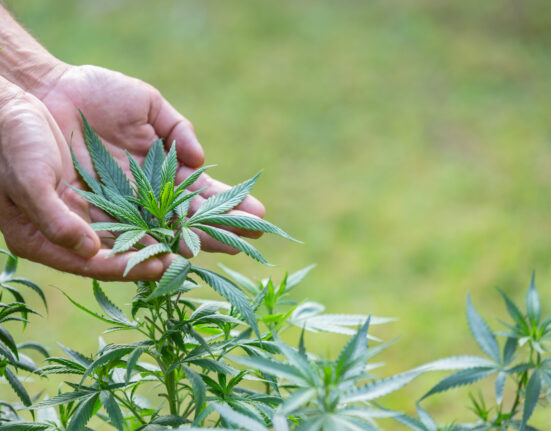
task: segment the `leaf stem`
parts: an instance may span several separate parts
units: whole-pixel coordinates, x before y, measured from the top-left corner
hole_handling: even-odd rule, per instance
[[[137,411],[132,404],[131,400],[125,400],[116,394],[112,393],[113,396],[118,400],[133,413],[136,418],[143,424],[147,423],[141,416]],[[125,397],[127,397],[126,395],[125,393]]]

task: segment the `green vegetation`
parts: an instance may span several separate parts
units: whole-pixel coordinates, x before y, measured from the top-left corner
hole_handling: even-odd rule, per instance
[[[551,358],[547,358],[551,327],[551,316],[544,318],[534,274],[527,293],[525,313],[505,293],[501,292],[512,323],[504,323],[507,331],[495,334],[467,297],[467,318],[472,336],[487,358],[473,355],[453,356],[428,363],[389,377],[377,378],[369,372],[382,366],[370,360],[392,343],[368,347],[370,315],[324,315],[321,304],[293,300],[289,294],[305,277],[312,266],[285,277],[277,286],[270,278],[254,282],[240,273],[221,266],[235,281],[196,265],[178,253],[185,244],[193,258],[201,251],[200,231],[264,264],[268,263],[256,249],[237,235],[218,226],[272,233],[293,240],[277,226],[251,215],[227,213],[246,199],[259,175],[207,199],[191,213],[190,202],[200,191],[187,191],[208,167],[197,170],[180,184],[175,183],[178,164],[174,142],[166,155],[161,139],[151,146],[142,166],[127,153],[132,179],[128,178],[82,115],[84,135],[96,176],[85,170],[73,153],[73,163],[90,191],[74,189],[90,203],[110,215],[114,221],[91,224],[96,231],[113,233],[113,254],[138,249],[126,264],[125,275],[140,263],[166,253],[176,253],[159,281],[137,281],[130,316],[108,298],[98,281],[93,279],[93,293],[103,315],[63,294],[79,310],[110,326],[104,333],[124,332],[138,338],[136,342],[107,343],[100,336],[99,351],[92,356],[59,344],[66,357],[52,356],[43,345],[33,342],[17,343],[7,327],[0,326],[0,375],[19,400],[18,404],[0,400],[0,431],[87,431],[96,426],[95,417],[119,431],[147,431],[209,429],[238,429],[250,431],[291,431],[376,431],[375,419],[390,418],[415,431],[505,431],[509,429],[537,431],[529,422],[538,405],[548,409],[551,396]],[[471,385],[494,374],[496,407],[488,407],[484,396],[470,397],[477,420],[456,420],[441,427],[419,403],[429,396],[462,386]],[[2,250],[8,259],[0,278],[0,300],[11,296],[14,302],[0,302],[0,323],[28,323],[28,315],[37,311],[29,307],[15,283],[33,289],[46,305],[42,289],[27,279],[15,277],[17,258]],[[418,419],[382,406],[379,401],[428,371],[456,371],[435,385],[417,401]],[[306,350],[306,332],[317,332],[353,335],[333,361]],[[52,397],[30,394],[23,382],[22,372],[38,377],[67,376]],[[282,334],[292,327],[302,327],[298,350],[281,341]],[[204,299],[193,296],[203,282],[226,301]],[[20,350],[33,349],[45,357],[42,368]],[[514,385],[510,399],[504,397],[508,380]],[[90,329],[79,334],[82,341],[92,335]],[[501,349],[496,335],[506,338]],[[246,367],[233,368],[227,361]],[[375,324],[389,320],[373,318]],[[355,333],[348,327],[360,326]]]
[[[550,280],[549,149],[551,98],[549,43],[546,2],[499,2],[383,1],[361,2],[300,1],[265,2],[165,1],[71,1],[39,2],[19,0],[6,3],[46,46],[66,62],[103,65],[150,81],[193,121],[209,159],[220,165],[210,173],[231,184],[242,180],[243,172],[264,166],[263,180],[254,193],[268,205],[268,218],[279,222],[305,242],[304,246],[289,247],[282,242],[261,240],[260,247],[279,268],[297,269],[316,261],[318,265],[302,288],[305,297],[331,305],[329,311],[396,316],[404,323],[377,328],[377,336],[387,339],[403,334],[395,349],[386,351],[387,369],[397,372],[456,351],[457,344],[476,351],[465,330],[462,306],[467,290],[485,307],[491,323],[504,316],[498,309],[494,286],[501,287],[514,298],[521,298],[520,287],[534,268],[542,281]],[[56,338],[67,344],[94,322],[83,318],[54,289],[45,288],[54,317],[45,325],[29,325],[28,334],[55,349]],[[87,281],[22,262],[23,272],[45,287],[51,284],[62,287],[80,302],[89,303],[92,297]],[[423,405],[443,419],[457,416],[468,407],[462,395],[430,398]],[[427,388],[414,384],[397,394],[397,406],[411,412],[411,401]],[[283,269],[262,270],[243,259],[232,259],[232,268],[261,277]],[[341,348],[332,337],[318,336],[315,344],[321,352],[332,358]],[[134,292],[115,284],[104,287],[117,303],[130,302]],[[202,267],[230,259],[222,256],[199,257]],[[89,354],[97,349],[92,338],[81,348]],[[544,304],[551,299],[548,288],[541,291]]]

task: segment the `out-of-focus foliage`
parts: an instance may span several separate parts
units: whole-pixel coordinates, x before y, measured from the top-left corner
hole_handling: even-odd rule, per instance
[[[456,328],[464,321],[462,305],[466,290],[471,290],[489,313],[498,309],[493,290],[485,288],[497,284],[517,300],[523,295],[515,290],[535,267],[541,280],[550,280],[551,234],[549,225],[551,106],[548,7],[547,1],[486,1],[341,1],[219,2],[215,1],[59,0],[48,2],[12,0],[6,4],[49,49],[66,62],[103,65],[152,82],[192,121],[211,161],[218,162],[217,177],[233,185],[261,165],[266,169],[255,194],[266,202],[270,219],[299,234],[305,246],[289,248],[283,241],[262,244],[262,250],[284,269],[317,262],[318,267],[304,287],[310,298],[332,305],[331,312],[355,312],[399,316],[408,325],[384,329],[390,336],[405,335],[396,351],[408,350],[408,356],[388,350],[389,369],[401,370],[454,350],[453,345],[467,343],[467,333]],[[89,324],[50,291],[50,310],[65,317],[49,326],[29,327],[36,337],[55,344],[50,332],[62,333],[68,341]],[[44,286],[51,283],[68,288],[80,299],[87,298],[87,285],[82,279],[41,270],[34,279]],[[425,405],[449,417],[466,405],[450,396],[429,398]],[[238,266],[243,272],[264,275],[243,258]],[[407,386],[402,394],[404,409],[417,392]],[[338,353],[338,348],[319,339],[319,351]],[[113,287],[113,295],[128,301],[133,294]],[[544,302],[551,298],[546,289],[540,291]]]

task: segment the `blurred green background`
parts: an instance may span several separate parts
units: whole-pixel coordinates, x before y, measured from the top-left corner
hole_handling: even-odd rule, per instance
[[[535,268],[542,295],[549,303],[551,276],[551,150],[551,73],[549,5],[546,1],[525,2],[509,0],[446,2],[440,0],[346,1],[179,1],[109,0],[51,1],[11,0],[6,5],[52,53],[72,64],[97,64],[149,81],[193,122],[210,162],[218,164],[211,174],[232,185],[264,168],[264,172],[254,192],[269,209],[266,217],[306,243],[302,246],[271,238],[260,239],[258,246],[277,267],[270,271],[241,257],[208,256],[200,259],[205,266],[221,261],[252,276],[282,275],[285,269],[293,271],[314,262],[318,264],[298,295],[327,304],[329,311],[395,316],[400,320],[374,332],[386,340],[401,335],[402,339],[382,356],[387,375],[439,357],[477,351],[468,331],[463,309],[468,291],[496,329],[504,315],[495,286],[499,286],[520,300]],[[54,288],[47,288],[51,308],[47,320],[30,326],[27,336],[40,339],[55,349],[55,339],[91,353],[103,328],[74,309]],[[92,299],[89,281],[25,262],[23,273],[44,286],[57,285],[88,304]],[[464,392],[432,398],[424,404],[441,419],[467,415]],[[389,400],[389,405],[412,412],[415,401],[435,380],[428,376]],[[342,343],[333,337],[316,337],[315,349],[330,356]],[[132,285],[108,284],[107,292],[122,302],[133,297]]]

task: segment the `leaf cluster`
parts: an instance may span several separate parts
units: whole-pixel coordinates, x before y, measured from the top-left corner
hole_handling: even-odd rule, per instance
[[[371,327],[394,319],[363,315],[329,314],[321,303],[295,300],[294,291],[312,269],[313,265],[286,276],[278,283],[271,279],[254,280],[221,264],[222,273],[200,267],[178,254],[185,245],[194,257],[201,251],[201,237],[209,236],[239,250],[261,263],[268,263],[257,249],[228,229],[243,229],[272,233],[292,240],[283,230],[260,218],[228,212],[244,201],[259,175],[207,199],[192,212],[190,203],[202,190],[189,191],[207,167],[200,169],[177,185],[178,160],[174,143],[166,152],[162,141],[155,142],[141,165],[127,153],[130,179],[107,150],[83,116],[84,135],[96,173],[87,173],[73,154],[74,165],[89,190],[76,190],[90,203],[110,215],[113,221],[93,224],[94,230],[110,232],[114,241],[112,254],[131,252],[125,274],[147,259],[166,253],[175,253],[174,259],[158,282],[136,281],[136,295],[126,307],[112,302],[100,282],[93,280],[91,290],[97,305],[90,307],[80,303],[62,290],[62,294],[75,306],[107,327],[105,334],[124,331],[124,343],[107,343],[100,336],[97,352],[89,355],[59,343],[60,355],[51,355],[37,343],[16,344],[5,323],[26,325],[30,313],[38,313],[28,306],[17,286],[30,288],[46,302],[42,290],[29,280],[14,277],[17,261],[10,253],[0,279],[0,372],[22,403],[15,405],[0,401],[0,431],[17,430],[80,431],[101,423],[119,431],[147,431],[211,429],[259,431],[374,431],[382,421],[417,431],[509,430],[536,430],[528,423],[535,409],[551,401],[551,360],[548,356],[551,333],[551,317],[544,317],[534,277],[527,292],[524,310],[501,291],[510,320],[501,332],[494,332],[467,298],[467,317],[469,328],[483,354],[446,357],[392,376],[379,376],[380,364],[371,360],[393,342],[383,342],[369,333]],[[495,377],[495,406],[489,407],[483,396],[470,396],[475,422],[440,424],[420,405],[426,397]],[[383,407],[380,400],[427,372],[453,371],[416,401],[417,418]],[[336,359],[328,359],[306,350],[307,335],[326,332],[350,337]],[[30,396],[19,376],[24,371],[46,379],[61,375],[64,381],[54,396]],[[218,300],[196,297],[201,285],[207,285],[222,297]],[[21,351],[30,348],[47,357],[40,367]],[[300,334],[296,348],[282,341],[284,337]]]
[[[0,378],[4,378],[7,383],[23,405],[28,406],[32,405],[32,399],[17,374],[21,371],[37,374],[38,367],[31,357],[23,352],[34,351],[44,356],[48,356],[48,351],[40,344],[33,342],[17,343],[14,336],[7,325],[19,324],[27,326],[29,314],[40,314],[27,304],[21,288],[29,289],[39,296],[45,307],[47,306],[44,293],[34,282],[24,278],[16,277],[15,273],[17,268],[17,258],[7,251],[0,249],[0,254],[6,255],[6,262],[0,276]],[[4,403],[4,409],[7,416],[12,418],[17,416],[14,406],[8,403]],[[2,422],[2,413],[0,413],[0,425]]]

